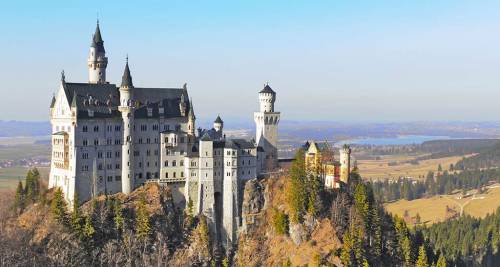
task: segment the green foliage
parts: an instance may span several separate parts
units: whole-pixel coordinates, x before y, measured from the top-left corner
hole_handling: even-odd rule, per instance
[[[420,245],[418,257],[416,263],[415,262],[415,267],[428,267],[428,260],[425,248],[423,245],[421,247]]]
[[[488,261],[499,256],[500,240],[500,208],[498,208],[495,213],[488,215],[482,219],[474,218],[467,215],[456,219],[434,224],[431,226],[422,230],[425,238],[428,239],[436,251],[440,251],[443,258],[440,264],[447,264],[450,266],[488,266]]]
[[[26,176],[25,189],[24,187],[25,193],[26,201],[33,202],[37,200],[39,196],[40,190],[40,174],[36,167],[28,171]]]
[[[189,196],[189,199],[187,205],[187,213],[189,216],[193,216],[194,212],[194,205],[193,201]]]
[[[290,221],[294,223],[298,223],[301,221],[306,209],[307,198],[305,180],[306,176],[306,172],[304,154],[304,150],[298,150],[295,156],[295,160],[292,165],[290,171],[290,175],[287,186],[286,195],[287,202],[290,209]]]
[[[88,239],[92,239],[95,233],[95,229],[93,225],[92,220],[90,216],[88,216],[85,218],[85,222],[83,228],[83,236]]]
[[[321,257],[320,253],[316,252],[314,252],[313,256],[311,258],[309,266],[312,267],[319,267],[321,263]]]
[[[223,259],[221,264],[222,266],[223,267],[229,267],[229,261],[227,257]]]
[[[137,235],[140,239],[145,239],[150,236],[151,229],[148,212],[146,208],[146,203],[145,196],[143,195],[142,194],[138,204],[136,208],[136,213],[135,228]]]
[[[66,203],[64,199],[62,190],[59,188],[57,188],[54,193],[54,196],[51,203],[51,212],[53,216],[54,219],[58,222],[62,224],[66,224],[67,220],[66,215]]]
[[[447,266],[446,261],[446,260],[443,255],[442,253],[439,257],[439,258],[436,264],[436,267],[445,267]]]
[[[17,210],[23,210],[25,205],[25,195],[22,183],[23,182],[19,181],[16,190],[14,202],[13,207],[13,208],[17,213]]]
[[[82,218],[79,210],[79,206],[78,195],[76,191],[75,193],[73,203],[73,207],[71,215],[71,219],[70,224],[72,229],[81,237],[83,236],[82,222]]]
[[[283,212],[275,208],[273,210],[272,220],[273,226],[277,234],[282,235],[284,235],[288,233],[289,227],[288,216]]]
[[[114,198],[112,202],[113,218],[114,223],[116,231],[120,232],[123,230],[124,226],[124,222],[123,211],[122,206],[119,200],[115,199]]]

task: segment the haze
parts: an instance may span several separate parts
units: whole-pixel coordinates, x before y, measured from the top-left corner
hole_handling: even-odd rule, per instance
[[[177,87],[186,82],[198,116],[208,118],[221,114],[222,118],[252,120],[252,112],[257,110],[257,93],[267,81],[278,94],[277,109],[283,113],[283,119],[304,120],[371,121],[446,120],[499,120],[500,114],[500,3],[492,1],[412,1],[356,1],[272,1],[246,1],[240,4],[233,1],[161,1],[143,2],[85,1],[66,6],[64,1],[8,1],[0,4],[1,57],[0,120],[47,120],[51,96],[58,88],[61,70],[65,69],[67,82],[87,82],[86,59],[98,12],[108,58],[108,82],[119,83],[128,52],[134,85],[144,87]]]

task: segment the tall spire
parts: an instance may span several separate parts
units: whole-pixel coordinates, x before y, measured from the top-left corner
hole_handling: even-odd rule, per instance
[[[127,54],[126,61],[126,65],[124,71],[124,75],[123,73],[121,87],[133,87],[132,78],[131,76],[129,67],[128,62],[128,56]]]
[[[96,48],[97,50],[97,52],[105,52],[104,46],[103,44],[104,42],[101,35],[99,24],[99,20],[97,20],[96,28],[95,32],[93,36],[92,42],[92,46]]]
[[[195,119],[195,116],[194,111],[192,97],[189,102],[189,108],[188,117]]]

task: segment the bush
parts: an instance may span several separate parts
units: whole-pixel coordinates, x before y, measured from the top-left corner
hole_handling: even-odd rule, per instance
[[[289,229],[289,225],[288,216],[283,212],[275,208],[273,211],[273,216],[272,220],[273,226],[277,234],[282,235],[287,234]]]

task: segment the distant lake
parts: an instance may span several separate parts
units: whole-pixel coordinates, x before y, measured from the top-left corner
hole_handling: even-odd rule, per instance
[[[385,138],[367,138],[355,139],[345,140],[338,143],[342,144],[347,143],[351,144],[368,145],[396,145],[417,144],[421,144],[426,141],[437,140],[444,140],[453,139],[448,136],[438,136],[416,135],[402,135],[397,137]]]

